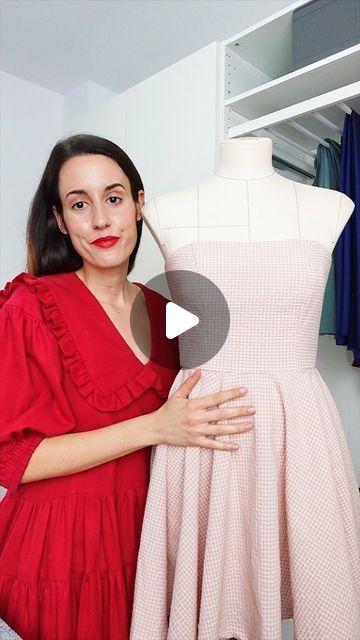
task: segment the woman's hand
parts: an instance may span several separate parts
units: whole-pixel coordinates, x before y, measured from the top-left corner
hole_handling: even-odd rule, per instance
[[[212,439],[216,436],[230,435],[248,431],[254,426],[251,421],[234,424],[225,424],[219,425],[215,422],[247,415],[255,414],[255,409],[246,405],[228,408],[214,408],[215,405],[220,405],[228,401],[245,395],[248,390],[232,389],[218,392],[197,398],[189,399],[189,395],[201,377],[201,370],[196,370],[181,386],[155,413],[156,419],[152,427],[157,444],[168,444],[180,446],[198,446],[221,450],[235,450],[239,448],[235,443],[219,441]]]

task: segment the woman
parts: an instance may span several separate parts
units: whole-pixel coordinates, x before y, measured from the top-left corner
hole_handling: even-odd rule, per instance
[[[247,406],[213,408],[247,392],[243,389],[234,389],[192,400],[188,397],[201,375],[197,371],[170,400],[165,400],[178,369],[177,349],[157,330],[167,300],[143,286],[128,280],[140,242],[144,193],[142,181],[129,157],[114,143],[93,135],[75,135],[57,143],[52,151],[31,206],[28,224],[28,273],[20,273],[1,293],[0,331],[1,339],[0,436],[0,484],[9,489],[0,506],[0,616],[25,640],[124,640],[128,638],[138,546],[148,483],[150,446],[161,443],[232,451],[237,446],[212,439],[219,433],[233,434],[250,429],[251,423],[216,426],[216,421],[255,413]],[[142,302],[137,307],[136,321],[143,329],[144,343],[152,352],[148,360],[134,342],[130,328],[130,310],[137,294]],[[166,368],[156,364],[159,355],[169,364]]]

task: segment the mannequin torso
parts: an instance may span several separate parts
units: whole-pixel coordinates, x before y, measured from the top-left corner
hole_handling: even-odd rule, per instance
[[[268,138],[242,138],[223,142],[220,146],[219,164],[215,174],[200,184],[158,197],[148,202],[143,208],[143,217],[166,259],[179,247],[198,241],[251,242],[272,241],[299,238],[313,240],[332,252],[343,229],[354,209],[354,204],[349,197],[337,191],[301,184],[283,177],[276,173],[272,165],[272,141]]]
[[[180,271],[181,278],[168,279],[172,300],[201,318],[197,326],[179,336],[180,370],[169,393],[173,396],[199,367],[202,375],[191,392],[192,399],[241,385],[248,390],[243,402],[255,406],[253,429],[247,434],[233,434],[238,451],[207,453],[196,448],[158,446],[153,449],[151,477],[138,560],[131,640],[151,637],[193,640],[233,638],[281,638],[281,620],[293,618],[296,639],[325,638],[360,639],[359,578],[360,511],[357,485],[336,405],[316,366],[320,319],[332,250],[354,207],[350,198],[336,191],[294,183],[273,171],[270,139],[228,141],[220,146],[220,161],[215,175],[199,185],[157,198],[145,205],[144,216],[166,259],[165,271]],[[222,346],[204,362],[197,360],[201,349],[214,346],[223,321],[209,289],[191,285],[181,272],[191,271],[210,280],[224,296],[229,312],[228,332]],[[215,438],[229,439],[219,429]]]

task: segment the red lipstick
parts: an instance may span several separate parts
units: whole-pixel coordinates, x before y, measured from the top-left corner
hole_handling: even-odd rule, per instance
[[[98,247],[105,248],[109,248],[115,245],[116,243],[119,239],[119,237],[111,236],[105,236],[107,237],[102,237],[98,238],[91,243],[92,244],[96,245]]]

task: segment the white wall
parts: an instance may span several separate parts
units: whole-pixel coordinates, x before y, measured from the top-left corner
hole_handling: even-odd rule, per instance
[[[0,201],[0,282],[1,287],[25,268],[25,225],[30,203],[46,163],[50,150],[62,134],[64,106],[64,98],[59,94],[25,81],[7,73],[1,72],[0,79],[0,112],[1,132],[0,177],[1,190]]]
[[[150,199],[154,196],[180,188],[201,180],[213,172],[215,167],[217,124],[215,107],[217,95],[217,44],[212,43],[99,106],[76,118],[65,120],[64,134],[85,132],[108,137],[124,149],[135,163],[144,182],[146,199]],[[134,270],[131,275],[132,280],[145,282],[163,270],[163,259],[159,249],[148,230],[144,224],[143,235]]]
[[[64,102],[64,120],[74,118],[91,110],[106,101],[117,95],[113,92],[93,82],[87,81],[78,86],[77,86],[66,94]]]

